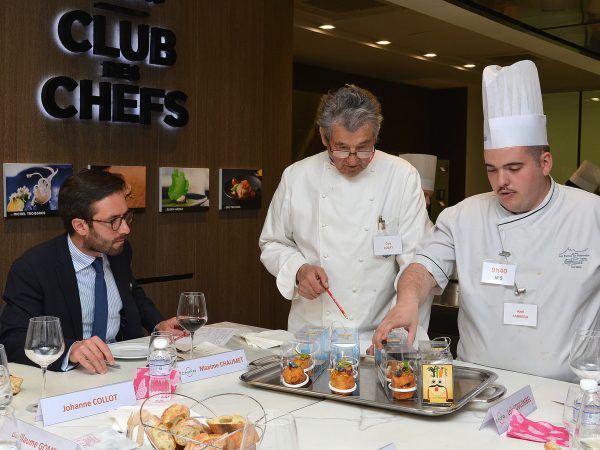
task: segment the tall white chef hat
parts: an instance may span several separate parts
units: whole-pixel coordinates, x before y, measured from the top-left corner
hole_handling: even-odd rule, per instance
[[[432,191],[434,190],[437,156],[426,154],[401,154],[400,157],[406,160],[416,168],[420,176],[422,189]]]
[[[576,171],[571,176],[569,179],[572,183],[584,190],[593,193],[597,190],[600,185],[600,167],[590,161],[584,160]]]
[[[484,149],[488,150],[508,147],[548,145],[546,129],[546,118],[544,114],[538,74],[535,64],[527,59],[506,67],[494,66],[487,66],[483,71],[482,84],[484,123]]]

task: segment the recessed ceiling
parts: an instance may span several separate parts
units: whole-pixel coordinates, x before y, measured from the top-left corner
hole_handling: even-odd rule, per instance
[[[561,46],[493,22],[441,0],[295,0],[294,21],[294,58],[297,62],[431,89],[481,85],[481,72],[485,66],[492,64],[506,65],[522,59],[532,59],[538,66],[542,88],[545,92],[592,90],[600,89],[600,62]],[[335,29],[325,31],[317,27],[326,23],[335,25]],[[434,58],[423,58],[426,52],[435,52],[438,56]],[[391,44],[383,46],[374,43],[379,40],[389,40]],[[476,68],[466,69],[463,64],[475,64]]]

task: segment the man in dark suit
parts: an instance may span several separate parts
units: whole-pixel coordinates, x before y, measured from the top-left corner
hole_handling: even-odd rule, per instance
[[[125,183],[122,177],[106,172],[89,170],[69,177],[61,187],[58,200],[59,212],[68,233],[29,249],[14,262],[9,272],[3,297],[6,304],[0,319],[0,343],[5,344],[8,360],[25,364],[33,364],[24,354],[24,344],[30,318],[44,315],[59,317],[65,341],[65,355],[48,367],[52,370],[67,370],[79,364],[92,373],[107,373],[106,363],[114,363],[114,358],[106,342],[130,339],[143,336],[143,329],[172,331],[176,335],[183,334],[174,317],[166,321],[153,303],[136,283],[131,270],[132,250],[125,237],[129,234],[132,214],[128,209],[124,196]]]

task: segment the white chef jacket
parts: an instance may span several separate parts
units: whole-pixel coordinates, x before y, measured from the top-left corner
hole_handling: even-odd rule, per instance
[[[576,378],[568,363],[570,347],[576,330],[598,328],[600,305],[600,198],[584,191],[557,184],[552,180],[551,187],[543,202],[533,211],[515,215],[503,208],[492,192],[471,197],[453,207],[445,209],[439,216],[431,237],[417,252],[415,261],[423,265],[433,275],[442,291],[455,267],[458,274],[460,293],[458,359],[489,366],[569,381]],[[513,286],[481,284],[482,261],[487,260],[506,261],[498,255],[502,248],[500,236],[505,250],[511,253],[507,262],[517,265],[515,282],[518,287],[527,289],[525,293],[516,297]],[[503,303],[522,303],[537,304],[537,327],[503,325]]]
[[[355,177],[347,177],[341,174],[331,162],[326,151],[300,161],[286,168],[270,205],[260,238],[261,260],[269,272],[276,277],[276,284],[282,296],[292,301],[287,328],[293,333],[305,325],[321,325],[328,326],[337,321],[347,326],[370,332],[369,337],[388,311],[395,300],[396,275],[412,260],[416,244],[431,230],[418,173],[408,162],[377,150],[370,164]],[[323,267],[328,276],[330,290],[352,321],[346,321],[326,292],[313,301],[303,298],[297,294],[296,277],[298,269],[306,263]],[[377,234],[377,223],[380,214],[385,221],[387,233],[400,235],[402,242],[402,254],[386,257],[374,255],[373,239]],[[423,307],[422,318],[428,325],[430,304]]]

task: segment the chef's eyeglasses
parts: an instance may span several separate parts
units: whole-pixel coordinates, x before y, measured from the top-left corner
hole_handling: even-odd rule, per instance
[[[373,145],[369,146],[361,146],[355,148],[355,152],[351,152],[349,148],[339,148],[335,147],[330,144],[330,149],[333,156],[337,158],[344,159],[348,158],[350,155],[354,155],[360,159],[369,159],[373,154],[375,149]]]
[[[133,217],[133,212],[128,210],[125,214],[116,217],[110,220],[87,219],[90,221],[95,222],[99,222],[109,224],[113,231],[117,231],[121,227],[123,220],[128,225],[132,223]]]

